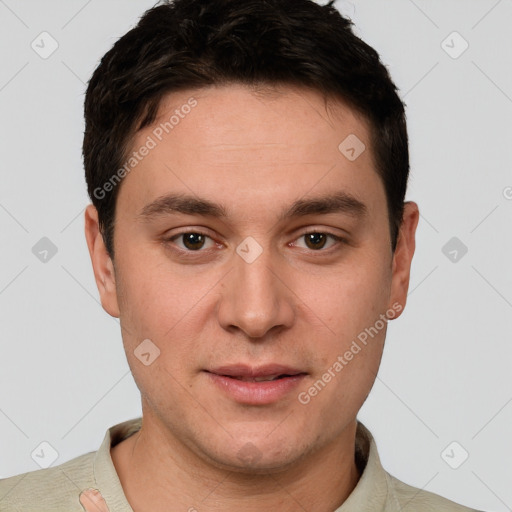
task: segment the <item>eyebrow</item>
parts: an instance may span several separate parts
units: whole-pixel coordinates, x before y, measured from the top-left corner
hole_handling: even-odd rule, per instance
[[[220,204],[201,198],[186,194],[168,194],[157,199],[143,207],[137,216],[146,222],[155,218],[178,213],[224,219],[229,217],[227,208]],[[320,214],[341,213],[356,217],[361,217],[367,214],[368,209],[365,204],[350,194],[343,191],[306,199],[299,199],[293,202],[291,206],[280,214],[279,221],[311,215]]]

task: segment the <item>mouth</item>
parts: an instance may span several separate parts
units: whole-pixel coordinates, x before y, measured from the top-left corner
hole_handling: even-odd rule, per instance
[[[251,366],[244,364],[238,364],[226,365],[206,370],[210,373],[243,381],[257,382],[275,380],[287,377],[291,377],[302,374],[306,374],[306,372],[298,368],[275,363],[257,366]]]
[[[285,397],[309,374],[297,368],[275,364],[256,367],[239,364],[204,370],[210,379],[225,395],[239,403],[258,405],[263,405],[275,402]]]
[[[251,377],[239,376],[221,375],[221,376],[238,380],[246,382],[262,382],[273,381],[284,378],[291,377],[298,375],[302,375],[302,372],[297,374],[284,374],[267,376]]]

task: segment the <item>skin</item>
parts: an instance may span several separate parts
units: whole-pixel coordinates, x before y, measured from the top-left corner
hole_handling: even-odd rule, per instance
[[[238,84],[172,93],[162,102],[157,121],[136,134],[133,149],[139,148],[156,127],[192,96],[198,104],[123,180],[117,201],[114,242],[115,260],[110,259],[99,231],[95,207],[88,205],[85,215],[86,236],[102,304],[107,313],[120,319],[127,359],[142,398],[143,428],[110,451],[127,499],[136,512],[178,510],[201,511],[255,511],[268,510],[324,512],[338,508],[353,490],[360,476],[354,461],[356,417],[375,380],[384,347],[385,327],[307,404],[299,403],[298,392],[307,391],[350,346],[354,339],[394,305],[405,306],[419,213],[416,203],[407,202],[396,250],[392,253],[385,190],[374,166],[367,122],[340,101],[326,103],[318,92],[286,86],[272,91],[256,91]],[[277,402],[264,405],[240,404],[214,385],[203,369],[242,362],[253,366],[280,362],[308,373],[297,388]],[[182,192],[223,204],[230,215],[221,220],[197,215],[169,214],[146,221],[138,215],[145,205],[169,192]],[[365,204],[366,214],[333,213],[279,220],[279,214],[295,200],[323,195],[341,190]],[[351,133],[366,144],[366,149],[355,161],[349,161],[337,147]],[[262,254],[250,264],[237,254],[236,247],[249,235],[261,245]],[[201,252],[188,250],[182,237],[163,242],[181,232],[199,232],[209,235]],[[147,367],[133,353],[144,339],[151,339],[161,354]],[[305,230],[344,236],[344,243],[328,238],[325,245],[307,246]],[[258,457],[241,459],[239,452],[249,446]]]
[[[109,509],[101,493],[96,489],[90,488],[81,492],[79,496],[79,501],[86,512],[109,512]]]

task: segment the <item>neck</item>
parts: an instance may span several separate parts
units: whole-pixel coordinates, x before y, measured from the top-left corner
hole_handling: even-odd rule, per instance
[[[169,503],[174,504],[172,509],[193,512],[241,511],[254,512],[267,509],[288,512],[303,510],[310,512],[322,512],[335,510],[345,501],[356,485],[360,475],[355,462],[355,441],[356,423],[350,424],[340,436],[330,443],[283,468],[267,470],[258,474],[233,471],[221,468],[199,456],[155,422],[147,421],[145,415],[142,429],[111,449],[112,459],[128,501],[135,512],[156,512],[169,510]]]

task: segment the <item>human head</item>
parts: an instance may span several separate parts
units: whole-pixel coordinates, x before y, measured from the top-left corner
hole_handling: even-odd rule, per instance
[[[104,132],[106,153],[116,148],[114,135],[127,117],[139,119],[131,137],[119,140],[119,147],[125,144],[123,158],[139,147],[141,158],[116,188],[115,260],[110,258],[99,229],[98,213],[92,205],[86,209],[86,235],[103,307],[120,320],[127,359],[142,397],[146,442],[179,450],[214,465],[245,471],[291,469],[308,457],[336,456],[342,443],[345,455],[351,454],[356,415],[372,386],[381,359],[387,320],[399,316],[405,304],[417,217],[416,205],[406,204],[394,252],[386,188],[378,170],[372,122],[351,99],[316,84],[310,76],[324,73],[322,65],[302,64],[303,81],[287,79],[285,60],[268,45],[266,66],[277,79],[271,82],[256,75],[251,49],[258,54],[266,45],[256,41],[242,52],[239,47],[240,30],[226,37],[229,42],[216,43],[227,32],[208,28],[218,17],[231,27],[234,17],[209,7],[217,2],[182,3],[179,23],[175,13],[164,26],[188,27],[187,37],[179,38],[180,58],[196,64],[178,88],[165,87],[157,79],[163,60],[151,61],[152,51],[137,34],[128,33],[135,43],[108,63],[108,54],[100,68],[108,77],[115,69],[129,76],[120,82],[143,91],[156,87],[152,102],[142,107],[115,82],[98,93],[98,102],[87,99],[88,107],[110,118]],[[260,403],[229,395],[213,376],[225,371],[260,372],[271,366],[288,383],[283,366],[301,374],[291,379],[303,392]],[[286,2],[248,2],[241,5],[269,16],[233,16],[244,25],[255,25],[253,36],[274,38],[277,42],[293,36],[306,48],[301,31],[277,34],[271,28],[274,21],[291,16],[309,34],[315,23],[308,11],[325,13],[315,3],[293,2],[279,15]],[[244,81],[217,73],[221,80],[205,84],[201,48],[207,56],[218,46],[220,62],[231,57]],[[154,44],[168,50],[170,44],[160,26],[166,12],[153,11],[141,22]],[[351,79],[352,95],[374,89],[382,100],[383,89],[363,82],[374,75],[353,58],[347,61],[360,71]],[[354,134],[369,148],[352,160],[339,150],[339,143]],[[152,61],[159,70],[132,77],[134,63]],[[246,446],[256,447],[262,458],[248,461],[238,456]],[[170,131],[156,143],[150,140],[165,120]],[[100,101],[104,97],[125,107],[125,118],[119,119],[119,108]],[[320,247],[304,247],[302,239],[311,233]],[[97,71],[90,84],[107,82]],[[222,2],[238,12],[241,3]],[[184,235],[194,248],[180,246]],[[177,67],[165,67],[171,80]],[[340,41],[331,58],[345,48]],[[198,245],[188,236],[201,233]],[[375,100],[379,113],[387,108]],[[143,351],[147,367],[139,356]]]
[[[106,246],[110,254],[114,258],[114,224],[117,198],[123,177],[131,170],[127,164],[135,134],[153,121],[162,98],[173,91],[230,83],[273,85],[285,84],[305,86],[322,93],[326,98],[341,99],[367,119],[371,126],[370,149],[373,153],[376,169],[383,182],[386,194],[392,247],[395,247],[402,214],[409,168],[408,143],[404,108],[386,69],[375,50],[353,34],[349,20],[341,16],[331,1],[324,7],[310,0],[175,0],[148,10],[136,27],[120,38],[104,57],[90,80],[85,101],[85,132],[83,148],[84,162],[89,195],[97,210]]]

